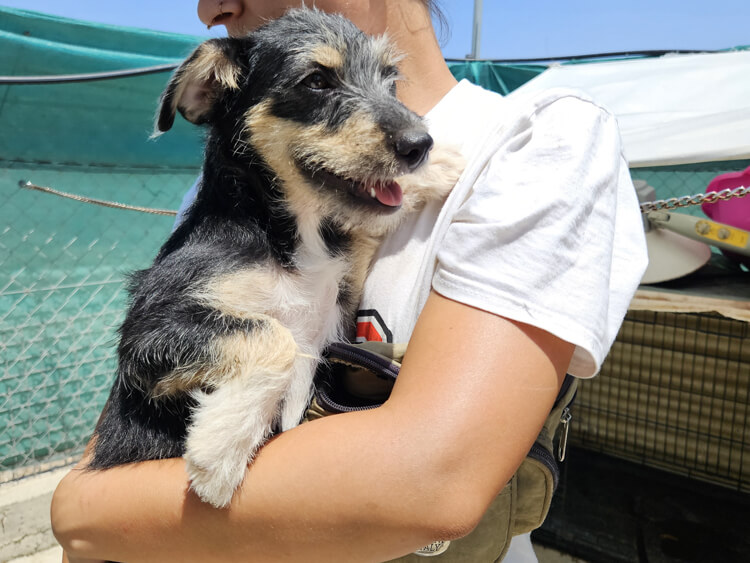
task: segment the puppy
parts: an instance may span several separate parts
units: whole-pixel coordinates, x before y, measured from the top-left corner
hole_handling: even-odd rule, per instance
[[[229,503],[257,450],[275,430],[288,430],[299,423],[311,396],[313,375],[325,345],[350,336],[364,279],[380,239],[426,201],[447,196],[463,166],[456,152],[435,149],[423,121],[395,98],[398,56],[387,39],[367,37],[345,18],[311,9],[297,9],[242,38],[213,39],[201,44],[174,74],[162,96],[156,124],[160,133],[171,129],[177,110],[190,122],[208,126],[203,174],[197,197],[186,216],[161,249],[152,266],[131,276],[129,309],[120,330],[118,374],[96,431],[92,470],[136,461],[184,455],[192,489],[206,502],[221,508]]]

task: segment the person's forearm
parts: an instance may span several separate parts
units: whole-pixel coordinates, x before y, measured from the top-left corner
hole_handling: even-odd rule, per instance
[[[439,528],[445,489],[426,492],[419,489],[432,482],[418,457],[426,454],[406,443],[399,446],[399,428],[387,428],[389,416],[373,412],[317,421],[288,432],[266,446],[249,471],[245,482],[228,510],[215,510],[187,491],[187,479],[181,459],[144,463],[100,473],[76,470],[62,482],[53,505],[53,521],[56,534],[66,550],[78,557],[115,559],[119,561],[286,561],[383,561],[431,542]],[[412,456],[416,475],[403,471],[402,461]],[[394,460],[372,458],[382,451],[394,452]],[[462,532],[461,515],[456,515],[455,528]],[[419,503],[404,502],[405,496],[413,496]],[[374,424],[368,418],[381,415],[382,420]],[[426,504],[424,498],[433,498],[434,504]]]
[[[253,463],[242,486],[227,509],[216,510],[190,493],[182,459],[143,463],[95,473],[78,470],[64,479],[54,496],[52,512],[54,530],[63,547],[74,557],[127,561],[273,561],[384,561],[414,550],[434,540],[459,538],[470,530],[528,452],[553,403],[574,347],[541,331],[432,295],[412,337],[401,373],[389,401],[379,409],[324,418],[290,430],[266,445]]]

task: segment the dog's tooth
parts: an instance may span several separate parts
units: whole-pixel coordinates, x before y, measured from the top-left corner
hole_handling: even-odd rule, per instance
[[[376,198],[376,192],[374,187],[371,187],[369,193],[372,198]]]

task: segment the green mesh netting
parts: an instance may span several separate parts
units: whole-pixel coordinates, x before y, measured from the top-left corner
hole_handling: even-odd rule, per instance
[[[171,228],[172,218],[92,206],[18,188],[19,179],[82,195],[174,210],[197,175],[201,157],[200,131],[178,119],[174,131],[156,140],[149,140],[156,103],[169,75],[163,73],[123,79],[81,83],[26,85],[0,85],[0,187],[2,191],[0,253],[0,471],[54,461],[79,452],[89,436],[110,387],[114,371],[115,327],[121,322],[125,298],[122,282],[127,272],[147,265]],[[200,42],[198,38],[89,24],[0,7],[0,75],[49,75],[98,72],[178,62]]]
[[[198,173],[201,156],[200,130],[178,119],[173,130],[156,140],[149,140],[155,106],[169,74],[163,73],[122,79],[80,83],[0,86],[0,367],[0,480],[10,478],[28,466],[40,467],[77,454],[88,439],[109,390],[114,372],[115,329],[122,318],[125,297],[122,283],[127,272],[147,266],[172,227],[171,218],[84,204],[18,188],[19,179],[82,195],[144,206],[175,209]],[[107,71],[178,62],[200,42],[201,38],[91,24],[0,7],[0,75],[53,75]],[[505,94],[542,72],[544,67],[477,62],[449,63],[457,78],[466,78]],[[655,186],[661,197],[702,191],[710,177],[729,168],[720,163],[709,169],[638,170],[638,176]]]

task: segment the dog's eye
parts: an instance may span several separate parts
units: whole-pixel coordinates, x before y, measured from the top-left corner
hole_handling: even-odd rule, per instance
[[[311,89],[316,90],[321,90],[328,89],[333,86],[322,72],[316,71],[307,76],[302,82],[303,85]]]

